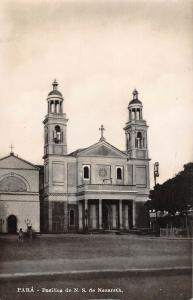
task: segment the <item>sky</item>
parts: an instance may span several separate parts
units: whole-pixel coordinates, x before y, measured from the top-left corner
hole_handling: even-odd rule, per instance
[[[174,176],[183,169],[183,165],[193,160],[193,37],[192,33],[193,23],[193,1],[176,1],[98,0],[85,1],[77,0],[72,1],[50,0],[7,1],[1,0],[0,5],[0,86],[1,90],[0,99],[0,157],[10,154],[10,145],[14,144],[14,153],[35,164],[43,164],[43,126],[42,122],[47,112],[47,96],[52,87],[52,82],[56,78],[59,84],[59,89],[64,97],[64,109],[68,119],[67,135],[68,153],[79,148],[89,146],[99,141],[100,135],[99,128],[102,123],[106,129],[104,133],[106,140],[121,150],[125,150],[125,136],[123,128],[128,120],[128,113],[127,106],[132,97],[132,92],[135,87],[139,92],[139,98],[143,104],[143,115],[148,125],[148,143],[150,160],[151,186],[153,186],[153,164],[158,161],[160,165],[160,176],[157,182],[161,183]]]

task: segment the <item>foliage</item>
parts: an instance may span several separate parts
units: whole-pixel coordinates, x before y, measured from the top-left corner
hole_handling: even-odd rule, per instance
[[[187,210],[191,207],[193,207],[193,163],[189,163],[184,166],[184,170],[180,172],[173,178],[168,180],[162,184],[157,184],[150,192],[149,198],[152,200],[147,201],[147,205],[149,210],[154,209],[154,210],[163,212],[166,211],[172,215],[174,215],[178,212],[182,213]]]

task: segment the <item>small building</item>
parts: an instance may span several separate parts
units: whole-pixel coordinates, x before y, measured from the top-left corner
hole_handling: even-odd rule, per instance
[[[25,231],[27,230],[27,226],[32,226],[33,231],[40,232],[40,212],[39,189],[39,168],[31,163],[22,159],[17,156],[15,156],[13,152],[8,156],[0,159],[0,233],[17,233],[21,227]]]

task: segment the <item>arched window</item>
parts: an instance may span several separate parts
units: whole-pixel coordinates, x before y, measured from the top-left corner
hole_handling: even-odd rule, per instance
[[[130,146],[131,141],[131,137],[130,133],[127,133],[126,138],[126,142],[127,150]]]
[[[56,125],[55,128],[54,135],[54,139],[55,143],[61,143],[61,138],[62,134],[61,131],[60,126]]]
[[[89,166],[84,166],[83,169],[83,178],[85,179],[89,179],[90,177],[90,170]]]
[[[135,120],[135,109],[132,109],[131,114],[131,119],[134,120]]]
[[[141,132],[137,132],[136,143],[136,148],[142,148],[142,133]]]
[[[136,120],[140,120],[140,109],[137,109],[136,112]]]
[[[122,179],[122,169],[123,168],[119,167],[117,169],[117,179],[120,180]]]
[[[56,101],[55,104],[55,113],[59,114],[61,111],[61,103],[58,101]]]
[[[76,225],[75,224],[75,217],[74,210],[70,210],[70,226]]]
[[[22,192],[27,191],[27,187],[24,181],[20,178],[16,176],[12,175],[9,175],[5,177],[0,181],[0,191],[9,192]]]
[[[52,100],[50,103],[50,112],[53,113],[54,113],[54,108],[55,110],[54,106],[54,102]]]

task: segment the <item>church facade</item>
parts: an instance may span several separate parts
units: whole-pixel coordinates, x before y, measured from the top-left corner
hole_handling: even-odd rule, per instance
[[[58,84],[54,80],[53,89],[47,96],[48,111],[44,121],[44,186],[41,198],[41,217],[42,221],[41,225],[43,232],[76,232],[89,231],[122,230],[127,231],[134,228],[148,227],[148,215],[144,203],[148,200],[149,190],[149,163],[147,139],[147,131],[148,127],[143,117],[142,112],[143,108],[142,103],[138,98],[138,92],[134,89],[133,98],[129,103],[128,108],[129,115],[124,129],[125,133],[126,145],[125,151],[121,151],[109,143],[105,138],[103,134],[104,128],[102,124],[101,129],[101,136],[99,141],[89,147],[83,149],[79,149],[71,153],[67,153],[67,138],[66,136],[68,119],[63,109],[64,98],[58,88]]]
[[[47,98],[47,113],[43,122],[44,126],[44,166],[37,166],[16,156],[13,152],[8,156],[0,159],[0,232],[7,233],[16,233],[21,227],[25,232],[30,225],[35,232],[56,233],[68,232],[107,231],[115,230],[126,231],[137,228],[148,227],[149,223],[147,210],[144,204],[148,199],[150,185],[149,180],[149,163],[147,139],[147,131],[148,127],[142,113],[143,108],[142,103],[138,98],[138,92],[134,90],[133,97],[128,106],[128,121],[125,125],[124,130],[126,146],[124,151],[118,149],[107,141],[104,136],[104,126],[100,126],[101,136],[99,141],[89,147],[76,150],[71,153],[67,153],[67,127],[68,119],[63,109],[64,101],[62,94],[58,89],[58,83],[54,80],[52,89]]]

